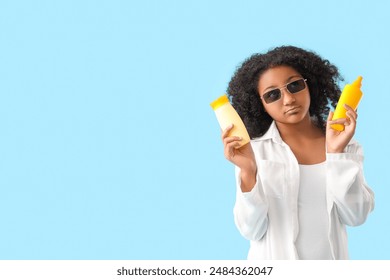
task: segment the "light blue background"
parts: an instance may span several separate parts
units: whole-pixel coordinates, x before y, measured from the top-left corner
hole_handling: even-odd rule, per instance
[[[0,0],[0,259],[245,259],[249,243],[236,231],[232,213],[235,197],[233,166],[223,158],[219,127],[209,103],[224,92],[237,65],[254,52],[262,52],[280,44],[292,44],[315,51],[338,66],[347,84],[362,74],[364,98],[359,109],[359,119],[356,137],[365,147],[365,177],[376,193],[376,209],[363,226],[349,229],[351,259],[390,259],[389,186],[388,110],[390,102],[389,82],[390,48],[389,35],[390,19],[388,15],[390,4],[384,1],[208,1],[91,1],[30,1]]]

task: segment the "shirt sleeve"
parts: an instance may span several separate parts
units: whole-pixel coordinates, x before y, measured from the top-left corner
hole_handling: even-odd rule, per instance
[[[348,145],[344,153],[327,153],[327,175],[328,189],[331,198],[331,202],[336,206],[339,217],[342,223],[351,226],[357,226],[365,222],[368,215],[374,208],[374,194],[366,182],[363,173],[363,151],[360,145],[356,142]]]
[[[268,221],[268,204],[261,186],[259,177],[257,172],[255,185],[250,192],[242,192],[241,187],[240,169],[237,166],[235,170],[236,180],[236,185],[237,189],[235,206],[233,211],[234,215],[234,220],[237,227],[242,236],[249,240],[260,240],[263,236],[267,229]]]

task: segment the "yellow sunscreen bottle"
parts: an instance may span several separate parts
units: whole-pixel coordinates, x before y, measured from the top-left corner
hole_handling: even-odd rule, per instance
[[[237,136],[243,138],[240,142],[240,146],[236,148],[241,147],[246,144],[249,143],[250,139],[249,135],[244,124],[242,120],[238,114],[229,102],[228,98],[225,94],[214,101],[210,104],[213,109],[215,113],[220,126],[222,130],[225,130],[229,125],[234,124],[233,128],[229,131],[229,136]]]
[[[344,88],[341,95],[336,107],[332,120],[335,120],[341,118],[347,118],[346,114],[347,110],[344,108],[344,104],[346,104],[355,110],[356,110],[361,99],[363,95],[362,91],[361,90],[361,84],[362,78],[363,77],[359,76],[358,77],[352,84],[347,84]],[[341,131],[345,130],[344,129],[344,125],[340,124],[335,124],[331,125],[331,127],[336,130]]]

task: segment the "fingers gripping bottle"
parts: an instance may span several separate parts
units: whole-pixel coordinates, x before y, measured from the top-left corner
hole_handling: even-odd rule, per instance
[[[229,136],[237,136],[243,138],[240,142],[240,146],[236,148],[239,148],[250,142],[250,137],[242,120],[238,114],[229,102],[228,98],[225,94],[214,101],[210,104],[213,109],[215,113],[220,126],[222,130],[225,130],[229,125],[234,124],[233,128],[229,131]]]
[[[341,118],[347,118],[346,114],[347,110],[344,108],[344,104],[346,104],[355,110],[356,110],[361,99],[363,95],[362,91],[361,90],[361,84],[362,78],[363,77],[359,76],[358,77],[352,84],[347,84],[344,88],[342,92],[339,100],[336,107],[332,120],[335,120]],[[341,131],[345,130],[344,129],[344,125],[340,124],[335,124],[331,125],[331,127],[336,130]]]

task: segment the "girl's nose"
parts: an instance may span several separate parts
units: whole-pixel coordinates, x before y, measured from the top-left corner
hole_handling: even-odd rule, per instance
[[[282,90],[284,91],[283,94],[283,104],[285,105],[289,105],[295,102],[295,96],[288,91],[287,88],[283,88]]]

